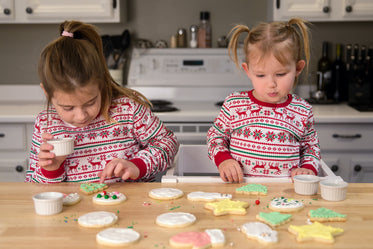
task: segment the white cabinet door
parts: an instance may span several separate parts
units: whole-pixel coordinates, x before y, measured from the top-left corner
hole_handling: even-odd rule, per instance
[[[15,17],[15,11],[14,0],[0,0],[0,21],[13,21]]]
[[[342,8],[340,13],[341,17],[345,20],[373,20],[373,1],[371,0],[344,0],[342,4],[340,4]]]

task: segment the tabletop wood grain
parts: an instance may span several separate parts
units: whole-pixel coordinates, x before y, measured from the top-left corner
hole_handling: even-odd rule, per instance
[[[1,190],[0,195],[0,248],[49,248],[107,248],[96,243],[95,236],[102,228],[86,228],[80,227],[77,221],[78,217],[86,213],[94,211],[108,211],[116,213],[120,219],[113,227],[132,228],[141,234],[140,240],[127,248],[172,248],[169,244],[169,238],[174,234],[185,231],[202,231],[206,229],[221,228],[225,234],[227,243],[224,248],[349,248],[372,248],[373,242],[373,184],[349,184],[346,200],[339,202],[330,202],[322,200],[319,193],[313,196],[301,196],[294,192],[292,183],[264,183],[268,188],[268,195],[260,198],[260,204],[256,206],[255,201],[258,197],[239,194],[234,194],[236,188],[246,184],[205,183],[201,184],[181,183],[120,183],[109,185],[108,191],[118,191],[126,195],[128,199],[122,204],[111,206],[100,206],[92,202],[92,195],[82,195],[82,201],[74,206],[64,207],[62,213],[51,216],[40,216],[35,213],[32,198],[33,194],[49,191],[57,191],[65,193],[79,192],[79,184],[71,183],[65,183],[46,185],[31,183],[0,183]],[[267,206],[272,198],[282,196],[292,198],[305,202],[305,209],[294,214],[291,222],[276,228],[279,234],[279,242],[273,245],[265,246],[253,240],[248,239],[238,228],[246,222],[256,221],[255,215],[261,212],[270,212]],[[308,242],[300,243],[296,242],[295,236],[287,231],[289,225],[306,225],[308,210],[326,207],[340,213],[347,214],[347,222],[329,222],[325,224],[345,229],[344,234],[335,237],[335,244],[331,245],[318,242]],[[234,215],[214,216],[211,211],[204,208],[204,202],[190,202],[186,197],[188,192],[199,191],[229,193],[233,194],[233,200],[247,201],[250,205],[246,215]],[[166,212],[188,212],[194,214],[197,219],[196,223],[188,227],[175,229],[164,228],[155,224],[155,217]],[[169,187],[178,188],[184,191],[185,195],[181,198],[169,201],[160,201],[149,198],[148,193],[152,188]]]

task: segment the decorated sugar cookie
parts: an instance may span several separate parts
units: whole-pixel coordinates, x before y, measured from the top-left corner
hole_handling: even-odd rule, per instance
[[[340,228],[336,228],[331,226],[327,226],[320,223],[316,221],[316,222],[313,223],[309,225],[298,226],[290,225],[288,229],[289,232],[294,234],[298,237],[295,239],[299,242],[308,241],[312,240],[317,241],[329,243],[333,243],[334,241],[334,236],[341,234],[344,230]]]
[[[84,227],[95,228],[106,227],[115,224],[118,219],[118,218],[114,213],[103,211],[99,211],[97,212],[93,212],[87,213],[83,215],[78,218],[78,224]]]
[[[175,188],[158,188],[156,189],[152,189],[149,193],[149,197],[159,200],[167,200],[176,199],[182,197],[184,193],[180,190]]]
[[[256,217],[258,220],[263,222],[273,227],[275,227],[288,222],[291,220],[292,216],[293,215],[287,214],[282,214],[278,212],[272,212],[268,213],[260,212]]]
[[[218,216],[228,214],[235,214],[244,215],[247,213],[246,208],[250,206],[247,202],[241,201],[233,201],[228,199],[224,199],[216,202],[209,202],[205,204],[205,208],[213,211],[214,215]]]
[[[92,194],[103,190],[107,188],[108,187],[107,184],[93,183],[84,183],[80,185],[80,189],[83,193],[88,194]]]
[[[93,202],[100,205],[113,205],[121,203],[125,201],[126,200],[126,196],[123,194],[116,191],[117,192],[108,192],[105,191],[101,192],[92,197]]]
[[[96,236],[96,240],[98,244],[106,246],[127,246],[132,244],[139,240],[140,236],[140,234],[134,230],[133,229],[125,228],[109,228],[99,232]]]
[[[213,192],[209,192],[195,191],[197,192],[192,192],[187,195],[187,198],[192,201],[212,201],[224,199],[231,199],[233,195],[229,194],[224,194]]]
[[[278,197],[280,198],[275,198],[270,202],[269,207],[271,210],[281,212],[295,212],[300,210],[304,208],[304,204],[303,203],[299,201],[294,199],[290,199],[283,197]]]
[[[241,226],[241,232],[243,232],[248,238],[257,240],[258,242],[266,244],[275,243],[278,241],[277,236],[277,231],[273,230],[267,225],[263,223],[259,222],[249,222]]]
[[[315,210],[310,210],[308,214],[310,218],[311,221],[327,222],[328,221],[346,221],[346,215],[338,213],[332,210],[322,207]]]
[[[193,214],[181,212],[168,212],[170,213],[165,213],[158,216],[157,216],[156,220],[156,224],[163,227],[174,228],[186,227],[192,224],[196,221],[196,217]]]
[[[267,195],[267,187],[263,185],[259,184],[249,184],[244,186],[243,186],[239,188],[236,188],[236,193],[242,194],[255,195]]]
[[[203,232],[197,232],[193,231],[189,232],[183,232],[175,235],[170,238],[170,242],[171,246],[176,247],[189,248],[198,249],[202,249],[211,247],[224,246],[225,244],[225,237],[223,233],[220,229],[207,229]]]
[[[63,205],[68,206],[69,206],[73,205],[77,203],[81,200],[81,196],[77,193],[71,193],[69,194],[64,194],[63,201]]]

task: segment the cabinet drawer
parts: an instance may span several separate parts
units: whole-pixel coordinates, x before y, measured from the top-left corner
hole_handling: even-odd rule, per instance
[[[24,160],[0,159],[0,182],[23,182],[25,178],[27,166],[27,161],[25,158]]]
[[[21,124],[1,124],[0,127],[0,150],[25,150],[26,148],[26,134],[25,125]]]
[[[316,124],[315,127],[318,133],[319,138],[320,142],[321,150],[355,151],[366,151],[373,150],[373,125],[369,124],[361,124],[363,125],[355,124]]]

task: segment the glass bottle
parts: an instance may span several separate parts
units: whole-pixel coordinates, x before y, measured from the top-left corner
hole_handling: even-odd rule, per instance
[[[336,57],[332,65],[332,73],[331,84],[332,86],[335,90],[333,98],[334,99],[339,102],[343,101],[347,101],[348,95],[348,86],[346,82],[345,76],[345,72],[346,68],[344,63],[342,60],[342,48],[341,44],[336,44]]]
[[[323,42],[322,53],[322,55],[318,62],[317,75],[318,73],[318,87],[320,91],[324,92],[324,95],[325,93],[327,99],[333,99],[334,97],[334,93],[335,89],[332,87],[331,82],[331,64],[330,60],[328,56],[328,42]]]
[[[202,11],[204,12],[200,12],[200,23],[198,29],[198,48],[211,48],[212,41],[211,32],[210,17],[210,13],[206,11]]]

